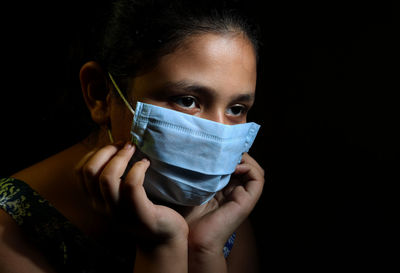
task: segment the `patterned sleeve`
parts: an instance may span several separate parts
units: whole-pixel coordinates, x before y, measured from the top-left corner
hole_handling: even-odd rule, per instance
[[[45,199],[24,182],[13,178],[0,178],[0,207],[10,215],[16,222],[35,246],[40,250],[51,264],[56,268],[57,272],[74,272],[78,273],[103,272],[127,272],[121,269],[127,267],[126,262],[122,259],[113,255],[105,248],[97,244],[83,233],[69,221]]]

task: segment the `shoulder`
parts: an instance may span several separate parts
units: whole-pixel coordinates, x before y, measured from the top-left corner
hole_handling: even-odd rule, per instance
[[[18,225],[4,210],[0,209],[0,272],[14,273],[24,273],[54,272],[47,263],[45,259],[35,247],[31,245]]]
[[[39,251],[28,241],[26,236],[20,227],[24,218],[28,212],[25,201],[28,197],[29,200],[29,186],[23,182],[12,178],[1,178],[0,181],[0,272],[53,272],[46,263],[44,257],[42,257]]]
[[[256,244],[255,238],[251,224],[249,220],[245,220],[242,224],[237,230],[234,244],[230,254],[227,259],[227,261],[229,272],[235,273],[244,272],[249,273],[253,273],[258,272],[258,262]]]

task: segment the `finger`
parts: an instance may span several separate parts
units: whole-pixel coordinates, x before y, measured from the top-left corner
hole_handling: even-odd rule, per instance
[[[245,163],[241,163],[243,164],[238,165],[235,170],[233,174],[234,177],[237,176],[247,177],[247,180],[259,180],[264,179],[264,170],[261,168],[254,167],[253,165]]]
[[[101,193],[103,197],[107,204],[111,207],[115,207],[119,199],[119,189],[121,181],[121,178],[125,171],[129,162],[133,155],[135,150],[135,146],[129,143],[126,143],[123,148],[118,151],[110,160],[105,166],[99,177],[99,184]]]
[[[243,183],[243,179],[239,179],[238,176],[240,176],[248,172],[249,171],[249,167],[254,168],[254,169],[257,173],[254,178],[259,180],[263,179],[264,175],[264,171],[259,165],[249,154],[245,153],[244,153],[240,164],[236,166],[235,170],[231,177],[231,179],[229,183],[223,190],[223,195],[226,197],[230,194],[235,187],[242,184]]]
[[[244,153],[242,157],[241,163],[246,163],[251,165],[261,170],[263,170],[263,168],[259,165],[257,161],[247,153]]]
[[[219,209],[215,211],[216,215],[213,216],[217,216],[224,220],[227,227],[232,227],[232,231],[244,221],[248,216],[254,208],[261,195],[263,189],[264,181],[263,179],[261,180],[250,180],[245,183],[241,185],[234,187],[230,194],[227,198],[227,202],[224,202]]]
[[[239,186],[234,189],[236,198],[232,198],[231,199],[232,195],[227,198],[223,197],[224,201],[219,203],[218,208],[211,211],[205,215],[201,218],[202,227],[208,230],[213,227],[219,227],[223,226],[225,228],[221,229],[213,230],[212,232],[215,236],[216,241],[214,242],[217,244],[222,244],[226,242],[226,241],[242,222],[247,218],[253,207],[247,201],[249,194],[246,193],[243,186]],[[246,198],[240,202],[236,200],[242,196]],[[241,194],[237,194],[238,191]]]
[[[258,162],[247,153],[244,153],[242,157],[241,164],[244,163],[245,163],[249,164],[253,166],[261,172],[263,176],[265,173],[264,169],[258,164]]]
[[[243,163],[237,167],[235,172],[232,176],[231,180],[227,186],[222,192],[223,194],[223,199],[217,199],[221,204],[232,203],[236,203],[242,210],[245,214],[250,212],[254,207],[261,195],[263,189],[264,181],[264,177],[262,173],[256,168],[252,165]]]
[[[227,186],[222,190],[223,196],[225,198],[230,195],[234,188],[242,184],[243,183],[239,176],[234,173],[235,174],[232,174],[229,182]],[[221,201],[218,199],[217,199],[217,200]]]
[[[143,159],[135,163],[131,169],[128,173],[121,187],[121,196],[123,196],[123,202],[128,205],[132,207],[136,214],[143,222],[147,222],[149,224],[153,215],[151,215],[153,203],[148,199],[145,191],[143,185],[144,180],[146,171],[150,165],[150,161],[144,157]]]
[[[95,206],[97,202],[102,202],[103,200],[100,190],[98,179],[104,167],[111,158],[115,155],[118,150],[117,146],[113,145],[108,145],[96,151],[93,155],[84,165],[81,170],[81,174],[83,178],[84,186],[87,190],[88,194],[93,200]]]
[[[238,165],[235,171],[235,175],[240,175],[242,180],[242,185],[248,194],[250,194],[251,199],[257,201],[261,194],[264,184],[264,173],[259,170],[252,165],[248,164],[240,164],[242,165]]]

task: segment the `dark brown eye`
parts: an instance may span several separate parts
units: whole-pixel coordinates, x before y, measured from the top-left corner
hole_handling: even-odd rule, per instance
[[[184,108],[192,108],[196,107],[196,99],[194,97],[188,96],[184,96],[180,97],[174,98],[174,102],[178,104],[180,106]]]
[[[242,105],[235,105],[231,106],[231,107],[227,109],[227,114],[233,116],[238,116],[244,113],[245,111],[245,107]]]

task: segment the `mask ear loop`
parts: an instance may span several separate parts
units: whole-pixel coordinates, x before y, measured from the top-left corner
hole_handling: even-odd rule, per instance
[[[108,72],[109,77],[113,84],[113,85],[124,102],[125,104],[134,116],[135,112],[128,101],[127,101],[125,97],[119,88],[114,79],[112,75]]]
[[[108,75],[114,87],[117,91],[123,101],[133,115],[135,114],[135,112],[132,107],[123,94],[119,88],[112,75],[108,72]],[[108,133],[111,143],[114,143],[114,140],[111,132],[108,128]],[[135,141],[134,140],[133,136],[132,134],[131,142]]]
[[[111,143],[114,143],[114,140],[111,132],[109,128],[107,128],[107,131],[109,139]]]

